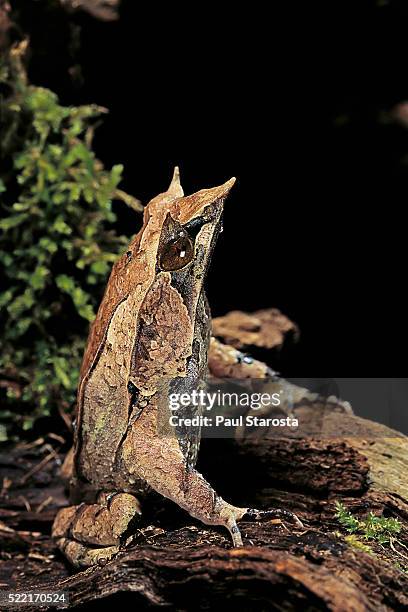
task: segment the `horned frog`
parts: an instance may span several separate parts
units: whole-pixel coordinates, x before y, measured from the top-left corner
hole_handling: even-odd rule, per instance
[[[91,328],[83,360],[79,382],[74,446],[65,463],[65,472],[70,471],[70,488],[72,505],[59,511],[54,522],[52,533],[59,547],[71,563],[80,568],[109,561],[121,550],[141,515],[141,502],[152,490],[171,500],[207,525],[221,525],[228,529],[235,547],[243,546],[237,522],[244,520],[260,520],[277,517],[301,527],[301,521],[288,510],[274,509],[263,511],[235,506],[222,499],[195,468],[200,432],[193,428],[190,435],[179,438],[176,431],[158,432],[157,421],[159,412],[166,414],[170,387],[181,389],[205,377],[207,370],[216,370],[217,375],[240,378],[264,378],[269,372],[267,366],[259,361],[242,358],[240,351],[211,338],[210,314],[203,287],[204,279],[221,226],[224,201],[234,183],[234,178],[220,186],[184,196],[177,167],[168,190],[151,200],[145,208],[142,227],[113,268],[95,320]]]

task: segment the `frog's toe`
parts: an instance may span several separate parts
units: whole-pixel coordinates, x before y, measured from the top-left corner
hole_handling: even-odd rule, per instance
[[[120,550],[120,546],[113,546],[97,548],[90,547],[74,540],[67,538],[61,538],[57,540],[58,549],[59,548],[71,564],[79,568],[88,567],[96,565],[104,565],[115,557]]]

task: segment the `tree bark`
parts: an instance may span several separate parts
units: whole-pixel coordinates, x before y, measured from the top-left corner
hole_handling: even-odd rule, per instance
[[[136,603],[141,608],[164,605],[177,610],[206,609],[219,606],[252,610],[313,610],[356,611],[400,610],[408,607],[408,487],[406,475],[408,470],[408,439],[387,427],[350,415],[330,412],[324,417],[319,437],[281,438],[272,435],[261,438],[255,431],[247,431],[241,440],[203,440],[199,467],[218,492],[233,503],[263,508],[284,507],[297,513],[305,525],[303,530],[276,521],[241,524],[244,548],[232,550],[228,535],[223,530],[204,526],[170,503],[161,499],[152,499],[145,509],[143,521],[128,549],[105,566],[77,572],[68,566],[49,537],[52,521],[58,508],[68,503],[58,473],[60,458],[47,439],[30,446],[21,445],[0,456],[1,479],[0,540],[1,544],[0,589],[22,592],[37,590],[52,592],[63,590],[68,593],[71,607],[107,598],[114,602]],[[350,546],[344,538],[346,534],[334,516],[336,500],[340,501],[358,517],[368,512],[398,518],[404,527],[392,547],[370,542],[372,553]],[[317,406],[303,406],[299,410],[311,420],[322,417]],[[39,609],[27,603],[23,610]],[[3,603],[1,609],[12,609],[12,605]]]

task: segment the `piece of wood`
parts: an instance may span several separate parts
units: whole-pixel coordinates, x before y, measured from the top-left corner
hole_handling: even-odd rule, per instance
[[[113,601],[131,603],[141,608],[162,605],[179,610],[225,607],[252,610],[296,610],[375,611],[408,609],[408,503],[407,475],[408,469],[408,439],[384,426],[350,415],[330,411],[322,418],[317,406],[298,407],[298,413],[311,421],[317,417],[321,428],[320,437],[278,438],[273,434],[260,437],[257,431],[246,431],[241,441],[209,439],[203,440],[199,468],[221,495],[235,503],[263,508],[284,507],[297,513],[305,524],[304,531],[275,521],[242,524],[244,548],[232,550],[228,535],[223,529],[205,527],[169,502],[153,498],[145,509],[143,520],[127,550],[105,566],[76,572],[67,565],[49,537],[52,521],[58,508],[68,503],[57,472],[61,463],[57,454],[52,455],[49,444],[17,447],[0,456],[0,481],[3,485],[0,513],[0,589],[68,591],[72,607],[113,596]],[[334,516],[336,500],[340,500],[358,516],[365,516],[367,512],[399,518],[403,526],[394,549],[374,543],[370,554],[348,545],[344,539],[345,533]],[[39,609],[28,604],[23,610]],[[1,610],[13,609],[3,604]]]
[[[120,0],[60,0],[61,4],[68,10],[72,11],[81,10],[86,11],[94,17],[103,21],[114,21],[119,18],[118,11]]]
[[[222,339],[225,343],[238,348],[244,348],[249,346],[270,349],[279,347],[284,343],[285,335],[290,334],[297,338],[299,331],[297,325],[290,320],[276,308],[269,308],[256,311],[252,313],[248,313],[241,311],[231,311],[224,316],[214,318],[212,321],[212,332],[214,336]]]

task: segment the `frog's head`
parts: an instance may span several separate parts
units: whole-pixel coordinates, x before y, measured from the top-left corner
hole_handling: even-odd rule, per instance
[[[137,319],[142,305],[156,281],[165,280],[176,290],[187,308],[192,323],[200,318],[197,309],[205,275],[217,237],[221,229],[223,202],[235,181],[235,178],[218,187],[202,190],[190,196],[184,196],[177,167],[168,190],[152,199],[145,207],[143,225],[124,253],[114,265],[101,303],[95,320],[92,326],[81,369],[81,381],[87,376],[99,354],[115,311],[132,295],[132,307],[129,301],[123,312],[130,312],[133,319]],[[128,323],[122,325],[129,327]]]
[[[149,202],[144,211],[144,226],[139,234],[140,242],[134,244],[129,266],[137,265],[139,282],[143,273],[145,280],[143,287],[139,284],[140,306],[136,314],[138,334],[132,354],[131,369],[131,383],[146,395],[156,392],[160,381],[171,379],[178,384],[189,384],[206,370],[207,362],[206,358],[210,329],[209,314],[202,291],[205,276],[216,240],[221,228],[224,200],[235,180],[231,180],[220,187],[200,191],[190,196],[183,196],[177,168],[169,189]]]
[[[178,288],[191,314],[194,312],[216,241],[222,227],[222,217],[224,200],[235,182],[234,177],[222,185],[214,188],[205,189],[185,197],[180,182],[179,169],[175,168],[173,178],[167,191],[153,199],[147,206],[145,210],[145,219],[157,224],[158,236],[155,262],[157,275],[163,272],[170,273],[172,280],[172,285]]]

